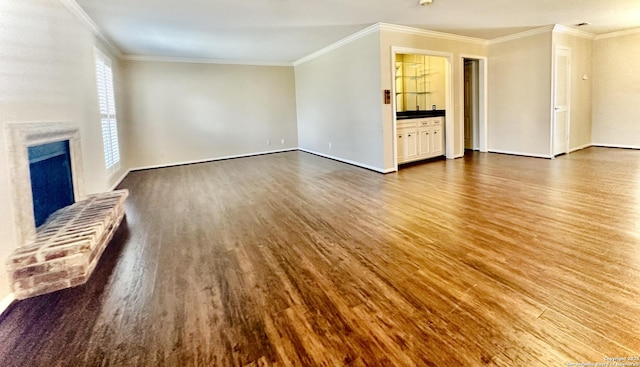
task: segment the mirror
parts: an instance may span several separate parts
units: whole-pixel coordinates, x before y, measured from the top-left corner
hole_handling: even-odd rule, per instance
[[[414,54],[396,54],[395,69],[396,112],[414,111],[441,110],[445,108],[445,64],[446,60],[444,57]]]

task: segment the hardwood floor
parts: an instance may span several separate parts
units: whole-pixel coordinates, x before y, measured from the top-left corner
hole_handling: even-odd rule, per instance
[[[383,175],[301,152],[292,152],[131,173],[120,186],[130,190],[125,220],[87,285],[15,303],[0,320],[0,366],[536,366],[558,366],[640,356],[640,151],[590,148],[551,160],[478,153],[459,159],[412,166],[393,174]]]

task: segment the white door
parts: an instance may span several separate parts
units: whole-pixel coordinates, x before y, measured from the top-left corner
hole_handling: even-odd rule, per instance
[[[440,127],[434,127],[432,131],[432,140],[431,151],[434,156],[440,155],[444,154],[444,136],[442,133],[442,128]]]
[[[423,128],[418,130],[419,136],[418,146],[419,150],[419,156],[429,156],[431,152],[431,128],[427,128]]]
[[[397,149],[397,159],[398,163],[404,162],[406,159],[406,147],[404,141],[405,141],[403,133],[399,133],[398,132],[396,141]]]
[[[571,61],[571,49],[557,46],[555,51],[554,74],[554,111],[553,154],[554,156],[568,152],[569,146],[570,120],[570,93]]]
[[[417,146],[418,138],[417,130],[409,130],[405,132],[405,139],[404,143],[405,145],[406,159],[409,160],[415,158],[418,154]]]

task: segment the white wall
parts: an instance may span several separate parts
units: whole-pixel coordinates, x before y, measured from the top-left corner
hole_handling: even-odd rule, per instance
[[[302,149],[330,156],[381,171],[384,166],[383,158],[382,127],[380,109],[383,103],[383,96],[380,79],[380,51],[379,32],[376,31],[330,52],[295,66],[295,74],[299,145]]]
[[[0,301],[11,293],[10,286],[4,260],[17,247],[14,220],[14,209],[11,202],[11,186],[5,137],[7,123],[34,122],[70,122],[78,125],[81,133],[85,189],[87,194],[108,190],[122,172],[110,177],[104,168],[93,51],[93,46],[100,44],[88,30],[59,1],[45,0],[0,0],[0,91],[0,296]],[[118,62],[114,62],[113,68],[116,75],[116,93],[120,94]],[[118,98],[118,106],[122,106],[122,99]],[[103,52],[109,55],[108,51],[102,47]]]
[[[640,32],[608,38],[596,39],[593,43],[593,115],[592,140],[594,145],[604,145],[640,148],[640,73],[636,72],[640,69]]]
[[[550,157],[551,110],[552,31],[489,45],[488,118],[488,150],[534,156]]]
[[[463,102],[463,91],[458,87],[462,85],[463,74],[459,73],[462,69],[461,62],[461,55],[487,56],[487,46],[483,44],[461,40],[440,38],[424,35],[384,29],[381,33],[381,44],[380,53],[382,81],[382,89],[391,89],[395,79],[392,73],[392,47],[399,47],[440,52],[453,54],[452,79],[453,100],[451,104],[452,109],[446,119],[452,119],[453,133],[453,156],[462,156],[464,149],[463,143],[464,119],[457,112]],[[394,147],[395,133],[393,129],[394,118],[392,105],[382,105],[384,150],[384,168],[389,169],[394,169]]]
[[[126,117],[128,121],[125,131],[131,142],[127,147],[127,163],[129,167],[136,168],[211,159],[229,156],[242,155],[298,147],[297,136],[294,73],[292,67],[232,65],[143,61],[124,61],[123,72],[126,86],[125,95],[127,102]]]

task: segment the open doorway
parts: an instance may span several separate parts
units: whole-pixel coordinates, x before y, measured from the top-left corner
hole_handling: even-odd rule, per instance
[[[552,152],[554,156],[568,153],[570,145],[570,117],[571,85],[571,49],[566,47],[556,46],[554,56],[553,95],[554,105],[552,127]]]
[[[453,100],[452,75],[453,54],[442,52],[392,46],[392,85],[393,125],[394,137],[393,142],[396,170],[399,164],[411,163],[415,161],[428,161],[439,157],[454,158],[454,124],[455,118],[452,106]]]
[[[461,103],[458,110],[462,118],[462,129],[458,136],[460,147],[462,147],[460,156],[467,152],[479,151],[484,152],[488,152],[487,111],[487,83],[488,79],[487,70],[487,57],[483,56],[465,55],[460,55],[460,81],[459,88],[461,96]]]
[[[480,61],[476,59],[471,59],[463,58],[464,76],[463,86],[464,108],[463,112],[464,124],[464,153],[476,150],[480,150],[479,137],[480,103],[479,99],[480,93]]]

